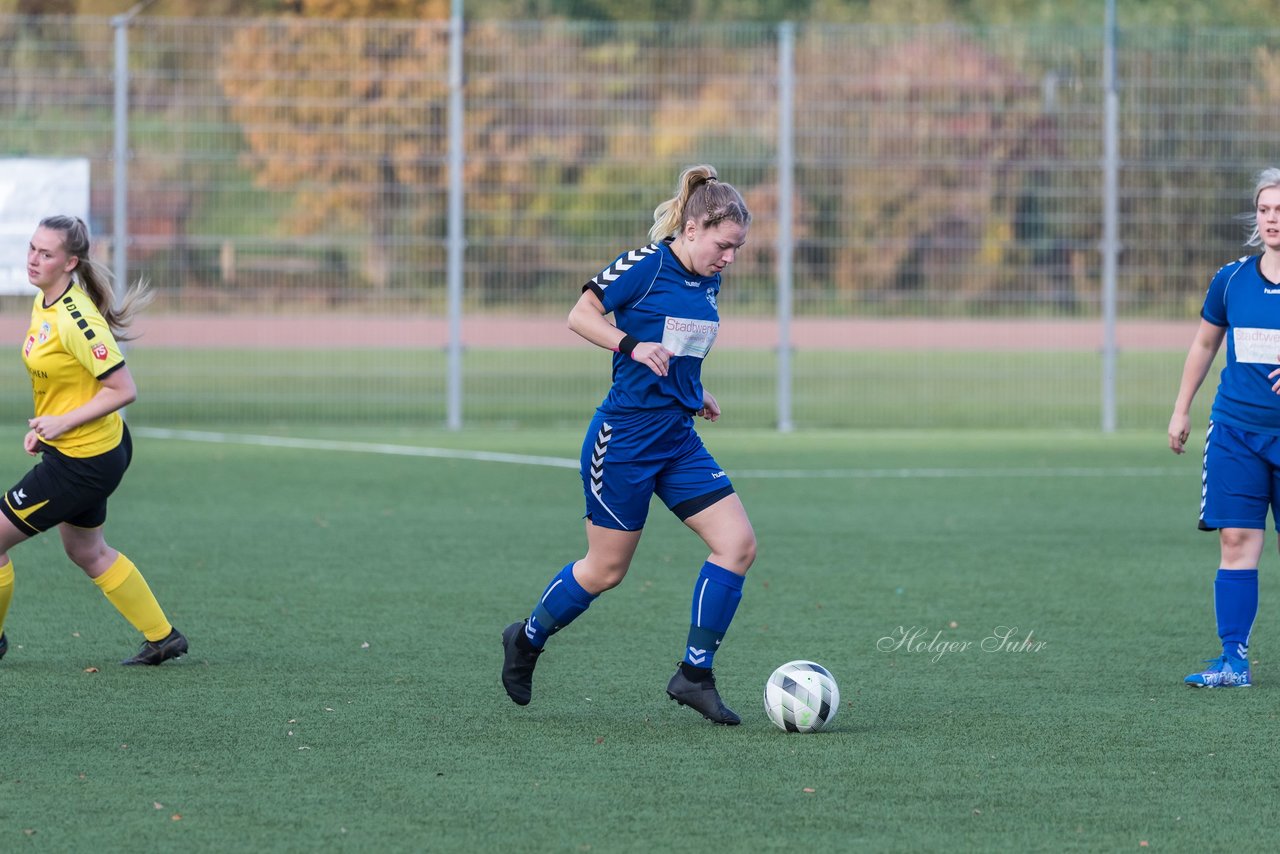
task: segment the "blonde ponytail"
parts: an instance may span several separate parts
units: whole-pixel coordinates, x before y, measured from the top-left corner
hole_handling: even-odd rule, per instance
[[[721,222],[730,221],[745,227],[751,223],[751,216],[740,193],[730,184],[720,182],[713,166],[702,164],[686,168],[678,178],[676,195],[657,206],[654,212],[654,223],[649,232],[650,240],[655,242],[676,236],[689,220],[703,228],[713,227]]]

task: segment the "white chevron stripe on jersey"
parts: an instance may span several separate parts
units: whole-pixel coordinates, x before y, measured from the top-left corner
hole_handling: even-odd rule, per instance
[[[629,270],[637,263],[658,251],[658,243],[653,243],[639,249],[631,250],[621,257],[591,280],[590,284],[594,284],[603,289]]]

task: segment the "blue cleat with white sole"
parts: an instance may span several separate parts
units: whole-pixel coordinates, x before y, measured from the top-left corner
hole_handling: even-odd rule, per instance
[[[1239,688],[1251,686],[1251,674],[1248,660],[1224,654],[1219,658],[1204,661],[1211,666],[1201,672],[1190,674],[1184,680],[1187,685],[1204,688],[1231,687]]]

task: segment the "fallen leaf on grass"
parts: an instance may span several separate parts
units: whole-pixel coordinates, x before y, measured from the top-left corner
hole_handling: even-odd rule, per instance
[[[804,787],[802,791],[805,793],[815,793],[816,789],[808,787]]]
[[[163,806],[164,805],[159,802],[153,802],[153,806],[155,810],[160,810],[164,808]]]
[[[92,674],[93,673],[98,673],[99,669],[95,667],[92,666],[85,668],[83,672]]]

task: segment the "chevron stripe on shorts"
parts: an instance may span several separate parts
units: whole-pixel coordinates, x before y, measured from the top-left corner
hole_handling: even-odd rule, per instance
[[[612,437],[613,427],[606,422],[602,424],[593,445],[590,458],[588,476],[591,493],[599,504],[624,530],[628,530],[613,510],[604,501],[602,496],[603,486],[603,465],[609,442]]]
[[[612,435],[612,428],[608,423],[604,423],[598,433],[592,449],[589,468],[590,490],[599,502],[603,485],[603,463],[608,444]]]

